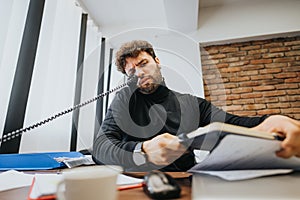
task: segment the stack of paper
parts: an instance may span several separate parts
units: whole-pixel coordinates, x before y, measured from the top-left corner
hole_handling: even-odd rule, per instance
[[[238,135],[230,134],[225,136],[215,149],[204,159],[189,170],[189,172],[196,173],[203,173],[218,176],[227,180],[240,180],[275,174],[289,173],[295,170],[300,170],[300,158],[294,157],[287,159],[281,158],[276,156],[275,152],[280,149],[280,141]]]

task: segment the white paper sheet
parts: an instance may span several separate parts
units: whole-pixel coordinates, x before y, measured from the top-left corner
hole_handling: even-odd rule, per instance
[[[244,180],[256,178],[266,176],[281,174],[287,174],[293,172],[293,170],[291,169],[274,169],[272,170],[238,170],[218,171],[194,171],[195,173],[206,174],[219,177],[225,180],[232,181]]]
[[[227,135],[214,150],[197,164],[188,171],[192,173],[202,173],[220,177],[226,180],[242,180],[271,175],[289,173],[295,170],[300,170],[300,158],[294,157],[287,159],[281,158],[276,156],[275,152],[280,149],[280,141],[257,138],[237,135]]]
[[[119,174],[117,180],[117,185],[126,185],[135,184],[142,183],[143,181],[143,179],[137,178],[132,177],[121,174]]]
[[[13,170],[9,170],[9,171],[2,172],[0,175],[0,191],[4,191],[6,190],[18,188],[28,186],[30,186],[32,182],[34,175],[28,174],[27,174]]]
[[[215,171],[233,170],[266,169],[291,169],[300,170],[300,158],[294,157],[287,159],[281,158],[276,156],[275,152],[280,149],[280,141],[264,139],[252,137],[243,136],[235,135],[227,135],[213,151],[202,161],[190,169],[196,171],[202,170]]]
[[[44,195],[51,195],[56,193],[57,186],[58,184],[62,179],[62,175],[60,174],[35,174],[35,181],[34,186],[31,191],[30,196],[32,199],[36,199],[41,196]]]

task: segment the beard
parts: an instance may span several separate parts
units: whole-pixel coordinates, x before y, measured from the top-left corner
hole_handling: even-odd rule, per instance
[[[154,72],[153,75],[147,75],[140,78],[139,79],[137,83],[137,85],[141,93],[148,94],[150,94],[154,92],[159,86],[162,83],[163,79],[160,69],[159,65],[157,63],[157,67]],[[146,83],[143,83],[144,82]]]
[[[140,92],[146,94],[151,94],[152,93],[158,88],[159,84],[152,83],[148,85],[146,86],[148,87],[140,88],[139,87]]]

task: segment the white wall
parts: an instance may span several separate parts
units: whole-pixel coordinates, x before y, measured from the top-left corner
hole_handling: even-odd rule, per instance
[[[199,13],[199,29],[193,33],[189,34],[193,38],[201,43],[211,42],[244,38],[258,36],[260,37],[274,34],[291,32],[300,31],[300,25],[299,21],[300,17],[300,0],[252,0],[250,1],[245,1],[238,3],[214,7],[202,8]]]

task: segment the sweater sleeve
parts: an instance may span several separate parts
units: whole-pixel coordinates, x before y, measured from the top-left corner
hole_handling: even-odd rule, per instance
[[[132,152],[137,142],[123,142],[124,133],[118,127],[114,120],[110,110],[109,110],[101,126],[93,145],[93,157],[97,163],[114,165],[118,165],[122,166],[126,168],[131,166],[132,156]]]
[[[126,124],[126,120],[122,112],[125,108],[126,103],[123,102],[127,99],[123,99],[123,95],[117,94],[108,110],[104,120],[96,137],[93,144],[93,150],[92,155],[94,160],[97,164],[114,165],[118,165],[123,167],[125,171],[146,171],[150,167],[151,163],[147,163],[141,166],[136,165],[133,160],[133,151],[136,145],[139,141],[139,139],[131,136],[126,133],[122,130],[122,126],[120,123]]]
[[[200,98],[198,98],[199,107],[200,113],[200,119],[199,126],[204,126],[210,124],[208,123],[217,122],[222,122],[235,125],[246,127],[253,127],[259,124],[267,118],[267,115],[266,115],[259,117],[244,117],[235,115],[228,113],[221,109],[215,106],[211,103],[204,99]]]

